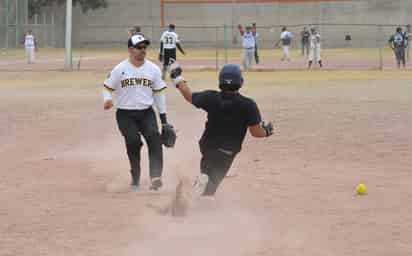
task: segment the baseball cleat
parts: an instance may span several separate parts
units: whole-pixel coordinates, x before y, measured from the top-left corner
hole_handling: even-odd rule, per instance
[[[157,178],[152,178],[151,181],[151,185],[149,189],[151,190],[158,191],[162,186],[163,185],[160,177],[155,177]]]
[[[133,192],[138,192],[139,190],[139,185],[133,185],[133,183],[130,187]]]
[[[203,195],[206,189],[207,185],[209,181],[209,179],[208,175],[204,174],[200,174],[196,179],[193,186],[193,193],[195,197],[197,197]]]

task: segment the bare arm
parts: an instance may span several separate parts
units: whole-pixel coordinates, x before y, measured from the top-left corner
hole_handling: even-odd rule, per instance
[[[244,33],[244,30],[241,24],[239,24],[238,27],[238,29],[241,35],[245,34]]]
[[[184,48],[182,48],[180,43],[177,43],[176,45],[180,52],[184,55],[185,55],[185,53],[183,49]]]
[[[248,127],[250,134],[254,137],[260,138],[267,137],[271,136],[273,133],[273,126],[271,122],[267,123],[263,122],[260,124],[258,124],[251,126]]]
[[[190,88],[187,84],[187,82],[183,80],[183,81],[178,82],[176,85],[177,88],[181,94],[187,102],[192,103],[192,92]]]
[[[104,100],[103,106],[104,110],[108,110],[112,108],[114,104],[113,105],[112,95],[113,89],[110,88],[106,86],[105,85],[102,91],[103,97],[103,102]]]

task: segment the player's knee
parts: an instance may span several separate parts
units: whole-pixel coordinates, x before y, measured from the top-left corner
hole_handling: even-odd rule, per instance
[[[139,148],[143,145],[141,141],[141,140],[138,135],[129,134],[131,135],[126,135],[125,137],[125,141],[128,146],[130,146],[139,147]]]
[[[147,143],[153,145],[161,145],[161,137],[159,131],[153,129],[153,130],[147,133],[146,136]]]

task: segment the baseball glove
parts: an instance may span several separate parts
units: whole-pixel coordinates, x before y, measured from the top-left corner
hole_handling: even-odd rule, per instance
[[[158,58],[159,62],[163,62],[163,54],[161,53],[160,52]]]
[[[177,135],[176,137],[176,133],[172,125],[167,123],[162,125],[161,138],[162,144],[167,147],[174,147],[176,141]]]

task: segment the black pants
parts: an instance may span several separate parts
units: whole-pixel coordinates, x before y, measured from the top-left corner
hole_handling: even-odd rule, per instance
[[[210,196],[214,195],[218,187],[226,175],[230,168],[237,153],[232,153],[229,151],[218,149],[213,149],[201,147],[200,148],[202,155],[201,161],[200,163],[201,173],[208,175],[209,179],[206,189],[203,195],[206,196]]]
[[[301,44],[302,56],[308,56],[309,54],[309,41],[302,41]]]
[[[163,50],[164,52],[163,66],[168,66],[172,63],[170,62],[176,61],[176,48],[172,48],[174,49],[165,49]]]
[[[172,48],[174,49],[163,49],[163,60],[162,77],[163,81],[165,78],[166,72],[168,68],[172,63],[172,62],[176,61],[176,48]]]
[[[116,113],[116,117],[119,129],[125,140],[126,147],[131,169],[131,173],[134,185],[138,185],[140,181],[140,175],[141,171],[140,162],[140,152],[143,144],[140,135],[143,135],[148,147],[149,161],[149,172],[151,178],[161,177],[163,166],[163,154],[161,141],[155,113],[152,108],[144,110],[126,110],[118,109]]]

